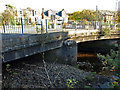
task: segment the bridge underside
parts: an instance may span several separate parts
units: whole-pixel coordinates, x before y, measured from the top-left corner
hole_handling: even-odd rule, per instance
[[[99,53],[105,54],[109,54],[111,49],[116,49],[115,44],[119,44],[120,46],[120,39],[103,39],[105,40],[100,40],[90,41],[78,43],[78,52],[83,52],[96,53],[96,54]]]

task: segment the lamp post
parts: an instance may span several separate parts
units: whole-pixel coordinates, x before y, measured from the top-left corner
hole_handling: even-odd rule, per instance
[[[119,19],[120,15],[120,0],[118,2],[118,29],[120,33],[120,17]]]
[[[115,17],[114,26],[114,30],[116,30],[116,19],[117,7],[117,0],[116,0],[115,11]]]
[[[95,29],[97,29],[97,25],[98,19],[98,6],[96,4],[96,18]]]

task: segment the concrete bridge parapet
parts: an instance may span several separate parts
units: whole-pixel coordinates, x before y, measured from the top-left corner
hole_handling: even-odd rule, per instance
[[[110,39],[116,39],[120,38],[120,32],[118,31],[111,30],[109,34],[107,35],[102,35],[100,34],[100,30],[72,30],[68,31],[69,38],[70,37],[72,37],[70,38],[74,40],[78,43],[81,42],[92,41],[97,40]]]

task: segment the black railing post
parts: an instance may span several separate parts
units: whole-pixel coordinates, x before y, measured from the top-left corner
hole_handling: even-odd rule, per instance
[[[47,28],[48,24],[47,26],[47,18],[46,21],[46,33],[48,33]]]
[[[5,27],[4,18],[3,20],[3,24],[4,34],[5,32]]]
[[[23,35],[23,22],[21,17],[21,21],[22,33]]]
[[[43,29],[43,22],[41,20],[41,34],[42,34],[44,30]]]
[[[64,23],[62,23],[62,32],[64,32]]]

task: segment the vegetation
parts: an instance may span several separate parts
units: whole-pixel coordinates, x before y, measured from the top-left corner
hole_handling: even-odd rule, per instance
[[[114,75],[119,76],[120,74],[120,45],[116,44],[115,43],[115,47],[118,49],[116,51],[112,49],[111,48],[110,55],[107,54],[106,56],[104,55],[98,54],[98,57],[103,60],[103,64],[106,66],[104,68],[107,70],[112,71]],[[109,85],[116,88],[117,87],[119,87],[120,89],[120,80],[116,78],[113,78],[114,82]]]
[[[96,11],[92,11],[88,9],[89,10],[84,9],[84,10],[80,12],[81,11],[77,11],[71,14],[73,15],[69,16],[69,20],[81,20],[94,21],[96,20]]]
[[[79,82],[74,79],[70,80],[72,79],[67,79],[67,84],[66,84],[68,88],[74,88],[74,85],[78,83]]]
[[[117,17],[116,18],[118,23],[120,23],[120,11],[117,11],[117,16],[116,14]]]
[[[102,28],[101,33],[101,35],[105,36],[110,35],[110,29],[108,28]]]
[[[116,51],[112,49],[111,48],[110,55],[107,54],[106,56],[99,54],[98,55],[99,58],[102,59],[104,64],[105,64],[106,68],[110,70],[111,71],[115,71],[116,76],[118,74],[120,74],[120,69],[119,71],[120,67],[120,46],[117,44],[115,44],[115,47],[119,50]]]
[[[7,23],[9,22],[9,24],[14,25],[17,23],[12,19],[14,19],[14,15],[15,17],[17,13],[16,12],[15,7],[11,6],[13,5],[8,4],[4,5],[6,6],[6,10],[4,10],[3,14],[2,12],[2,17],[7,20],[9,20]]]
[[[3,14],[2,12],[2,17],[6,19],[9,19],[14,18],[15,14],[16,15],[15,7],[11,6],[13,5],[6,4],[5,7],[6,5],[6,10],[4,10]]]

